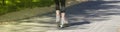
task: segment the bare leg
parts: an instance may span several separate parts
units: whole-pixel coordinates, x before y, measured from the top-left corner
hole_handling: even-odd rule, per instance
[[[62,20],[64,24],[68,24],[68,22],[65,16],[65,13],[61,13],[61,22]]]
[[[61,8],[60,12],[61,16],[61,21],[60,25],[61,23],[60,27],[65,28],[63,27],[68,27],[69,25],[68,24],[68,20],[67,22],[65,15],[66,17],[65,12],[65,4],[66,0],[60,0]]]
[[[63,27],[68,27],[69,25],[69,24],[65,16],[65,13],[63,11],[61,14],[61,23],[60,27],[65,28]]]
[[[53,0],[55,1],[56,9],[56,22],[59,22],[60,20],[60,5],[59,0]]]
[[[66,0],[60,0],[61,4],[61,21],[65,24],[69,23],[68,22],[65,17],[65,4]]]
[[[60,10],[56,10],[56,22],[58,23],[60,20]]]

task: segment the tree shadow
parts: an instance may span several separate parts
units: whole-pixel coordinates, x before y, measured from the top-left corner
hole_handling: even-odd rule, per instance
[[[88,2],[79,3],[80,4],[72,5],[72,6],[66,7],[66,16],[67,17],[69,22],[70,22],[70,26],[75,26],[76,25],[90,24],[90,23],[93,23],[94,21],[99,21],[100,22],[100,21],[109,20],[110,17],[109,17],[109,15],[120,15],[120,13],[106,13],[109,12],[108,10],[107,11],[99,11],[99,10],[106,10],[106,9],[111,9],[111,8],[119,8],[119,6],[116,5],[103,5],[103,4],[109,4],[109,3],[119,3],[120,1],[88,1]],[[49,17],[53,17],[53,19],[55,19],[55,11],[47,13],[41,15],[37,15],[33,17],[49,16]],[[45,21],[43,21],[38,23],[46,23],[46,24],[57,24],[55,23],[55,20],[49,21],[49,22],[45,22]],[[103,17],[103,16],[106,16],[106,17]],[[112,11],[114,11],[113,9]],[[99,19],[98,18],[99,18]],[[54,21],[54,22],[53,22]]]
[[[78,4],[68,7],[67,6],[66,13],[66,14],[70,23],[71,26],[78,25],[86,24],[90,24],[92,21],[90,20],[99,21],[109,20],[109,15],[118,15],[120,13],[108,13],[105,11],[100,12],[102,11],[97,11],[101,9],[102,10],[110,9],[117,6],[118,5],[101,5],[104,4],[115,3],[119,3],[120,1],[87,1],[89,2],[85,2]],[[101,17],[103,16],[108,16],[106,17]],[[96,18],[101,18],[99,19],[94,19]],[[83,17],[84,18],[79,18],[79,17]],[[108,10],[108,12],[109,12],[109,11]],[[89,13],[90,12],[92,13]],[[82,20],[82,21],[81,22],[81,20]],[[74,24],[74,22],[75,22],[75,23]]]

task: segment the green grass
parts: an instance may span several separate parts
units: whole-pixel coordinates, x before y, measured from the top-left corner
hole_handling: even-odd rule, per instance
[[[36,0],[38,1],[34,0],[35,1],[31,0],[19,0],[22,2],[19,2],[16,0],[11,1],[13,0],[5,0],[7,1],[3,6],[1,2],[0,4],[0,15],[2,15],[6,13],[11,12],[18,11],[25,8],[31,8],[38,7],[42,7],[51,6],[53,4],[53,0]],[[0,0],[0,1],[1,1],[2,0]]]

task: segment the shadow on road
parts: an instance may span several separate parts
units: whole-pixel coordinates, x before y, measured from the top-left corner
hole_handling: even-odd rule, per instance
[[[114,5],[104,5],[102,4],[116,3],[120,3],[120,1],[87,1],[89,2],[85,2],[74,5],[70,6],[66,8],[66,16],[67,14],[66,18],[67,17],[69,21],[71,26],[80,25],[85,24],[89,24],[95,21],[100,21],[109,20],[109,15],[119,15],[119,13],[109,13],[110,11],[106,9],[117,8],[117,10],[120,6]],[[55,11],[52,12],[40,15],[36,15],[40,17],[41,16],[47,16],[55,18]],[[54,22],[48,21],[50,22],[46,22],[42,21],[44,22],[38,22],[41,23],[54,24],[55,24],[55,20]],[[113,12],[115,11],[113,10],[112,10]],[[105,11],[104,12],[104,10],[105,10]],[[103,17],[104,16],[106,17]]]
[[[66,15],[67,15],[68,19],[70,22],[73,22],[71,23],[71,26],[74,26],[75,25],[89,24],[90,22],[92,22],[91,20],[93,20],[93,19],[97,21],[103,21],[103,20],[108,20],[109,19],[109,15],[115,15],[119,13],[108,13],[109,11],[107,11],[106,9],[111,9],[111,8],[114,8],[117,7],[117,5],[102,5],[102,4],[109,4],[109,3],[119,3],[120,1],[89,1],[89,2],[83,2],[84,3],[77,4],[69,7],[67,7],[67,9],[66,9]],[[98,11],[98,10],[106,10],[106,11]],[[107,17],[102,17],[102,16],[107,16]],[[100,18],[100,19],[95,19],[95,18]],[[83,18],[80,18],[80,17],[83,17]],[[83,20],[82,23],[81,20]],[[71,19],[73,19],[71,20]],[[83,19],[84,19],[84,20]],[[74,22],[75,22],[75,23]]]

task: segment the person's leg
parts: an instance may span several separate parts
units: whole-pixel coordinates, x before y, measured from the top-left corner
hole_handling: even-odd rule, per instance
[[[56,10],[56,22],[59,22],[60,20],[60,5],[59,0],[54,0],[55,2],[56,8],[55,6]]]
[[[66,0],[60,0],[61,4],[61,20],[64,24],[68,24],[68,20],[67,22],[65,15],[66,17],[65,12],[65,4]]]

